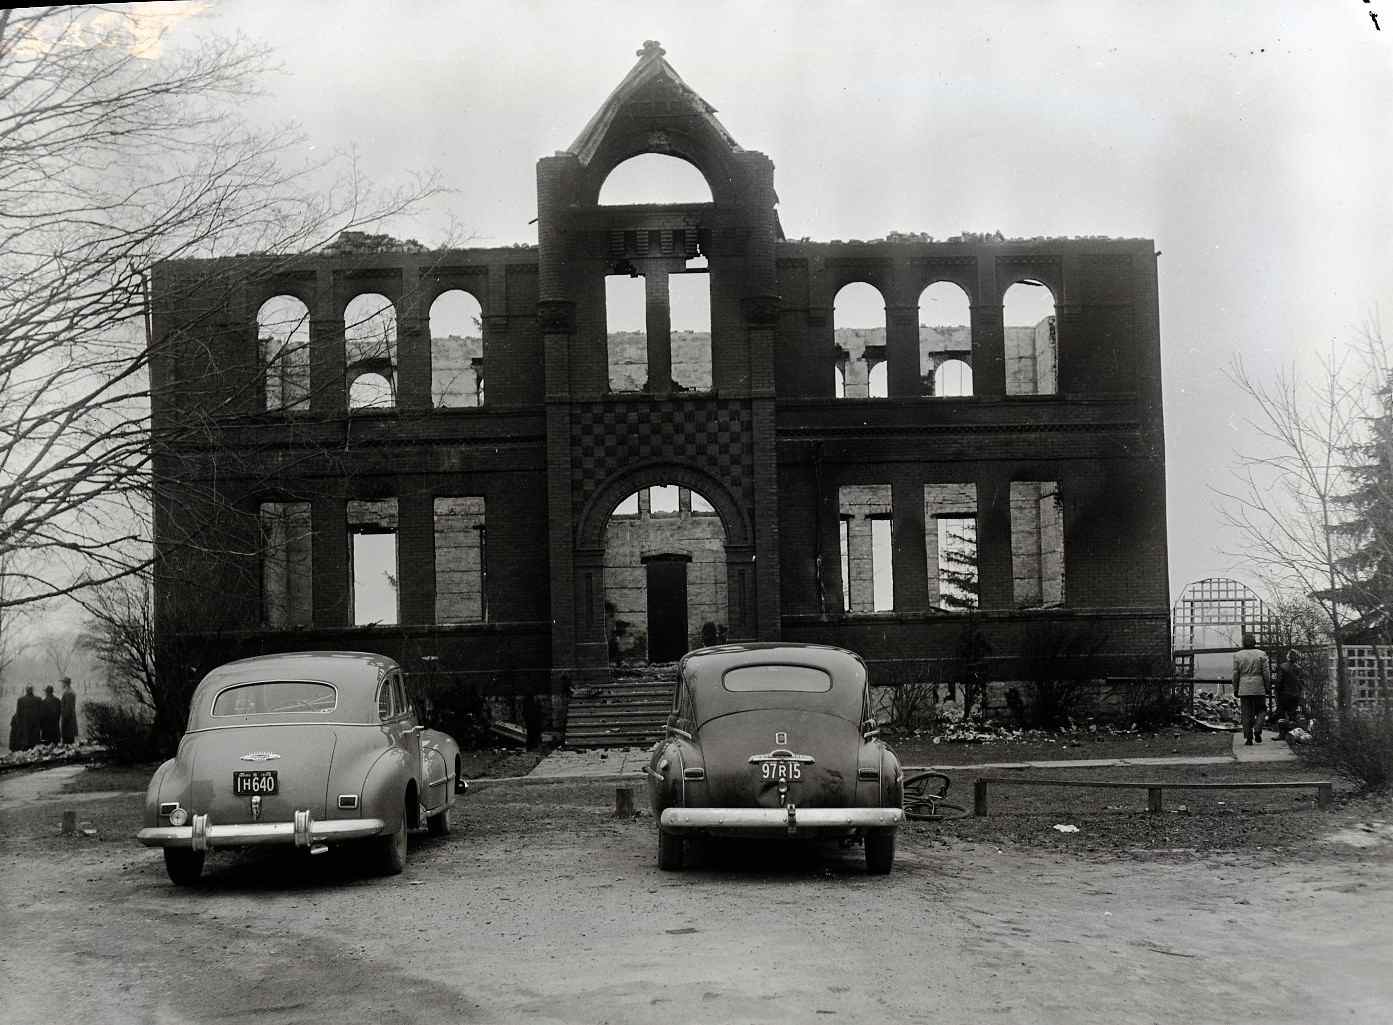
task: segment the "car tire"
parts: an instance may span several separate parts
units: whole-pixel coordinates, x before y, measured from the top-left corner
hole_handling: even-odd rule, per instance
[[[394,832],[381,835],[377,841],[379,845],[379,857],[378,862],[380,874],[389,876],[399,874],[404,870],[407,859],[407,834],[405,814],[403,814]]]
[[[167,847],[163,849],[165,865],[168,876],[172,883],[178,886],[193,886],[199,881],[204,866],[206,854],[202,851],[195,851],[191,849]]]
[[[889,874],[894,865],[896,846],[896,829],[871,829],[866,832],[864,845],[866,865],[868,874],[880,875]]]
[[[447,807],[436,815],[430,816],[427,820],[427,827],[428,835],[439,837],[448,835],[451,831],[450,807]]]
[[[660,829],[658,833],[658,867],[664,871],[677,871],[683,867],[684,855],[684,841],[682,837]]]

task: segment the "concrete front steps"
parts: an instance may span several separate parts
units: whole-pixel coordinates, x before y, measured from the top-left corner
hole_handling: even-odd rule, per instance
[[[571,748],[627,747],[647,747],[662,736],[665,722],[670,710],[677,665],[667,664],[614,670],[609,681],[590,688],[580,688],[572,696],[569,704],[564,745]]]

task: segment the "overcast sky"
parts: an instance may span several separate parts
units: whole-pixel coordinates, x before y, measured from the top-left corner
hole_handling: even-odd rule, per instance
[[[356,145],[370,174],[384,182],[411,170],[437,169],[454,192],[397,232],[438,243],[451,217],[480,244],[535,242],[535,161],[569,144],[632,64],[643,39],[660,39],[678,73],[713,105],[739,144],[773,158],[783,226],[790,238],[869,239],[894,231],[1000,231],[1009,236],[1150,236],[1158,248],[1167,439],[1172,600],[1190,579],[1235,572],[1210,489],[1224,486],[1235,451],[1250,447],[1243,407],[1220,373],[1239,354],[1255,366],[1312,365],[1317,354],[1346,343],[1379,305],[1393,329],[1393,0],[1143,2],[729,3],[503,3],[233,2],[186,20],[177,31],[238,31],[276,46],[285,68],[246,111],[254,119],[299,121],[320,151]]]

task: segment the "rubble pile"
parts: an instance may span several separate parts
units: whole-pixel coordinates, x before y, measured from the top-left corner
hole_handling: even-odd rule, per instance
[[[74,744],[66,745],[60,743],[42,744],[20,751],[9,751],[0,755],[0,770],[21,766],[55,764],[86,760],[94,756],[106,753],[106,747],[86,741],[80,741]]]
[[[1222,696],[1206,691],[1196,691],[1194,698],[1194,717],[1204,721],[1220,723],[1237,723],[1240,719],[1240,706],[1237,698],[1231,695]]]

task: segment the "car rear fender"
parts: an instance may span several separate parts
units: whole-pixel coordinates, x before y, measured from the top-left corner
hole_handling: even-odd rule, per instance
[[[406,751],[398,748],[391,748],[381,753],[372,763],[362,784],[360,816],[380,818],[390,824],[397,822],[404,813],[409,826],[416,826],[417,808],[406,806],[405,797],[408,786],[413,786],[419,798],[421,792],[416,767]]]
[[[176,759],[168,759],[157,768],[147,787],[143,817],[143,824],[148,827],[155,827],[169,823],[160,821],[158,813],[159,804],[163,801],[176,801],[181,799],[187,789],[186,777],[181,786],[177,781],[177,774],[171,775],[175,771]]]
[[[707,807],[709,803],[704,761],[699,746],[686,738],[675,735],[670,737],[657,748],[650,760],[648,779],[650,803],[655,816],[659,816],[666,807]]]

